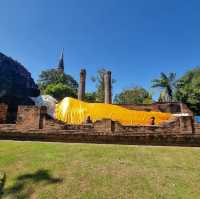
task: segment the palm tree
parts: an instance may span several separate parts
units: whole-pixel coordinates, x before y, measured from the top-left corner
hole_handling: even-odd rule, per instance
[[[169,73],[168,75],[162,72],[160,75],[159,79],[156,79],[152,80],[152,87],[155,88],[161,88],[162,90],[162,95],[164,94],[165,97],[164,101],[169,101],[171,102],[173,98],[173,92],[175,87],[176,79],[176,73]]]

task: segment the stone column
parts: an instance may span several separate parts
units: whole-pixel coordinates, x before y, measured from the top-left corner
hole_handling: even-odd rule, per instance
[[[111,75],[111,71],[107,71],[104,75],[104,86],[105,92],[104,103],[109,104],[113,103],[112,102],[112,84],[111,80],[112,82]]]
[[[85,86],[86,74],[86,70],[85,69],[81,69],[80,74],[80,80],[79,84],[78,97],[79,100],[84,100],[85,94]]]

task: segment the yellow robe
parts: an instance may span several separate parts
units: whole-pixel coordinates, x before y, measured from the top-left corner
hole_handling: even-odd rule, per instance
[[[76,125],[81,124],[85,122],[88,116],[90,116],[91,120],[94,122],[98,120],[107,119],[111,119],[111,120],[120,122],[123,125],[148,125],[151,117],[155,117],[155,124],[159,124],[169,119],[173,116],[169,113],[153,112],[138,111],[134,110],[129,110],[120,106],[116,105],[99,103],[89,103],[83,102],[79,100],[68,97],[66,97],[58,104],[56,106],[55,114],[55,118],[64,122],[68,124],[74,124]]]

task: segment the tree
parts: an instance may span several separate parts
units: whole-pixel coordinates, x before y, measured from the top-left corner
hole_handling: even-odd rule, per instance
[[[162,92],[161,90],[158,100],[158,102],[165,102],[166,100],[166,94],[164,90]]]
[[[94,103],[92,102],[96,102],[96,93],[94,92],[89,92],[85,93],[84,101]]]
[[[200,114],[200,67],[197,67],[189,71],[182,77],[177,81],[177,86],[175,94],[177,100],[187,104],[190,109],[196,114]]]
[[[48,94],[53,96],[59,100],[60,99],[68,96],[69,97],[75,97],[77,96],[78,84],[76,80],[71,76],[67,74],[61,73],[58,71],[54,69],[50,69],[52,70],[48,70],[42,71],[40,75],[39,76],[38,85],[40,89],[42,94]],[[58,93],[61,92],[60,94]]]
[[[132,87],[134,88],[124,90],[119,94],[115,96],[114,103],[121,104],[151,104],[152,102],[152,97],[149,92],[144,89],[145,88],[139,87]]]
[[[103,68],[97,71],[97,75],[93,77],[92,76],[92,81],[96,83],[96,101],[99,102],[104,102],[104,97],[105,93],[104,88],[104,74],[105,74],[107,70]],[[116,82],[116,80],[112,79],[112,84]]]
[[[162,99],[162,101],[172,101],[173,99],[174,90],[176,85],[176,74],[174,73],[169,73],[168,75],[164,73],[161,73],[159,79],[154,79],[152,82],[152,87],[155,88],[161,88],[162,90],[162,94],[159,96],[163,96]]]
[[[48,84],[46,88],[44,89],[43,94],[47,95],[51,95],[52,96],[58,100],[61,100],[66,97],[76,97],[76,93],[75,93],[74,89],[73,89],[70,87],[62,83],[50,83],[52,84]]]

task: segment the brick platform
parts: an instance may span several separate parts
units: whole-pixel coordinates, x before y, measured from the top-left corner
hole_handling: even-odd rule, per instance
[[[45,107],[27,106],[19,106],[18,109],[17,120],[16,124],[0,124],[0,139],[27,140],[49,141],[70,142],[98,143],[127,144],[162,145],[198,146],[200,146],[200,124],[195,123],[193,116],[184,116],[174,117],[169,121],[165,122],[160,125],[132,126],[124,126],[117,122],[106,119],[98,121],[92,124],[72,125],[67,125],[59,121],[53,119],[47,116],[47,111]],[[6,111],[6,106],[2,106],[1,110],[3,116]]]
[[[89,134],[85,132],[81,131],[79,132],[61,132],[47,133],[39,132],[35,133],[31,132],[27,133],[16,132],[9,133],[11,132],[0,132],[0,139],[8,140],[12,140],[35,141],[42,141],[55,142],[78,143],[83,143],[116,144],[124,144],[143,145],[147,145],[170,146],[200,146],[200,134],[195,135],[181,134],[177,135],[173,134],[144,134],[140,133],[138,136],[138,134],[126,136],[122,135],[111,135],[93,134]]]

